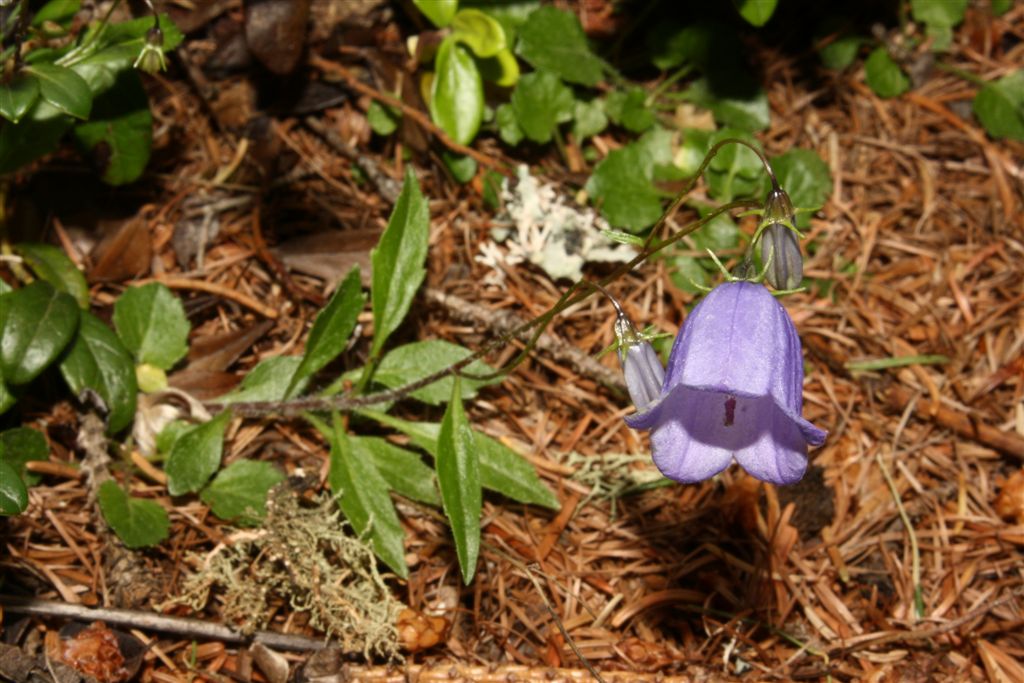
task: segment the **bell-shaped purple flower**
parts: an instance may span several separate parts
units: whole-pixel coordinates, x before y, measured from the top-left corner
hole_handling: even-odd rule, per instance
[[[686,483],[701,481],[721,472],[735,458],[753,477],[776,484],[790,484],[800,480],[807,466],[807,445],[821,446],[827,434],[802,418],[803,364],[799,336],[785,308],[761,285],[740,280],[719,285],[694,308],[674,343],[660,395],[656,402],[625,418],[630,427],[650,430],[654,463],[667,478]]]

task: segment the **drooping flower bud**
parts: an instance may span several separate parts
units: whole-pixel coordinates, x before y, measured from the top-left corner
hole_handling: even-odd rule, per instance
[[[154,26],[147,31],[144,45],[132,66],[148,73],[152,74],[166,69],[166,64],[163,47],[164,43],[164,35],[159,26]]]
[[[762,260],[765,265],[767,282],[774,288],[780,290],[791,290],[800,287],[803,276],[803,259],[795,231],[785,224],[793,225],[795,220],[794,208],[786,192],[780,189],[773,189],[766,197],[763,222],[767,225],[760,238]]]
[[[615,323],[615,331],[618,342],[618,353],[629,395],[638,410],[642,410],[659,398],[664,381],[664,369],[658,356],[650,343],[641,337],[629,319],[620,310]]]

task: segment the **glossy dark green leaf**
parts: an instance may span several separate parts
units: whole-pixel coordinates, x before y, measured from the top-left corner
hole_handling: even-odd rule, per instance
[[[25,287],[4,296],[4,325],[0,333],[0,373],[8,384],[14,386],[27,383],[37,376],[56,359],[74,337],[79,325],[79,309],[73,297],[57,290],[48,282],[38,280]]]
[[[879,47],[873,50],[865,62],[865,75],[868,86],[879,96],[885,98],[897,97],[910,89],[910,80],[895,61],[891,57],[884,47]]]
[[[298,357],[290,356],[279,356],[263,359],[245,376],[237,389],[218,398],[218,402],[226,404],[253,401],[283,401],[302,360]],[[295,383],[293,390],[294,395],[300,395],[308,385],[308,378]]]
[[[437,444],[436,468],[443,508],[451,526],[462,576],[465,584],[469,585],[475,573],[480,544],[480,517],[482,509],[482,496],[480,476],[479,456],[474,433],[463,411],[459,381],[455,380],[451,398],[440,427]]]
[[[829,167],[812,149],[792,149],[784,154],[771,159],[771,164],[781,186],[789,195],[794,207],[806,209],[819,209],[832,193],[833,185]],[[796,213],[796,226],[802,228],[810,225],[810,214],[805,212]]]
[[[19,514],[25,510],[28,504],[28,493],[25,483],[14,468],[5,462],[0,461],[0,515],[6,516]]]
[[[126,71],[118,76],[114,85],[96,98],[89,121],[77,124],[73,129],[74,136],[84,154],[90,157],[105,182],[112,185],[120,185],[132,182],[142,174],[149,160],[152,140],[152,116],[150,112],[148,98],[143,88],[139,74],[134,71]]]
[[[377,357],[386,340],[404,319],[425,275],[424,265],[429,239],[429,216],[427,203],[421,193],[411,166],[407,166],[403,187],[387,226],[376,248],[371,251],[372,275],[371,295],[374,324],[374,335],[370,354]]]
[[[51,245],[39,243],[20,243],[14,246],[16,251],[22,257],[37,276],[53,285],[57,290],[65,292],[72,296],[82,309],[89,309],[89,288],[84,276],[62,249]]]
[[[419,454],[397,446],[380,437],[369,437],[349,436],[349,440],[364,448],[372,457],[377,470],[385,480],[390,490],[412,500],[429,505],[440,506],[441,502],[434,470],[424,463]]]
[[[168,492],[175,496],[198,491],[203,487],[220,466],[223,448],[224,433],[231,417],[230,410],[226,410],[208,422],[191,427],[177,438],[171,447],[165,468],[168,480]]]
[[[15,77],[8,84],[0,84],[0,115],[16,124],[29,110],[37,100],[40,93],[38,80],[30,74],[22,73]]]
[[[326,435],[331,445],[331,465],[328,479],[333,493],[340,495],[339,506],[357,534],[368,534],[376,553],[399,577],[407,578],[408,570],[404,556],[404,533],[388,491],[388,485],[375,466],[373,456],[362,442],[350,439],[342,427],[339,414],[333,413],[330,433]]]
[[[516,52],[536,69],[552,72],[568,82],[592,87],[602,79],[603,63],[591,50],[579,20],[575,14],[545,5],[531,13],[525,23],[520,27]]]
[[[505,33],[500,23],[480,10],[472,8],[467,8],[459,10],[452,20],[451,25],[452,35],[454,39],[468,46],[476,56],[483,58],[493,57],[507,47]]]
[[[388,352],[381,361],[373,377],[374,381],[391,388],[397,388],[428,376],[466,358],[473,352],[465,348],[442,340],[425,340],[400,346]],[[446,377],[434,383],[412,392],[411,396],[429,404],[438,405],[448,400],[451,395],[454,377]],[[486,382],[463,377],[461,384],[463,400],[473,398],[481,386],[501,380]],[[469,373],[481,375],[493,372],[493,368],[479,360],[471,363],[465,370]]]
[[[108,410],[108,432],[112,434],[119,432],[130,424],[134,418],[138,388],[134,366],[131,356],[115,333],[94,315],[82,310],[78,333],[73,343],[61,362],[60,369],[65,381],[76,395],[87,389],[95,390],[104,401]]]
[[[168,537],[169,527],[169,520],[166,510],[154,501],[131,497],[113,480],[108,480],[100,486],[98,497],[99,506],[105,520],[128,548],[139,548],[157,545]]]
[[[768,22],[774,13],[778,0],[733,0],[733,3],[739,13],[747,22],[753,26],[758,27],[762,26]]]
[[[322,369],[344,351],[354,329],[366,298],[362,290],[359,267],[355,265],[338,287],[325,307],[317,316],[309,335],[302,361],[292,377],[284,398],[295,396],[300,383]]]
[[[265,461],[238,460],[220,471],[209,485],[201,491],[200,497],[219,518],[240,526],[256,526],[266,515],[266,501],[269,490],[285,479],[283,473],[276,467]]]
[[[458,0],[412,0],[413,4],[438,28],[442,28],[449,25],[456,13],[459,4]]]
[[[26,72],[35,76],[38,81],[41,97],[61,112],[83,120],[88,118],[91,110],[93,94],[85,80],[70,68],[44,63],[37,63],[24,68]]]
[[[24,427],[19,427],[0,432],[0,462],[4,462],[14,468],[22,478],[27,486],[32,486],[38,483],[40,476],[26,470],[26,464],[31,461],[47,461],[49,457],[49,448],[45,436],[37,430]]]
[[[520,78],[511,96],[511,105],[518,123],[527,138],[535,142],[546,143],[551,140],[557,124],[571,120],[574,103],[574,99],[571,91],[554,73],[539,71],[526,74]]]
[[[456,143],[467,144],[476,136],[483,118],[484,102],[482,78],[474,60],[467,49],[449,37],[442,44],[437,53],[435,64],[435,73],[432,83],[430,109],[432,120],[443,129]]]
[[[1018,70],[982,88],[973,100],[973,111],[990,136],[1024,141],[1024,70]]]
[[[154,282],[138,287],[129,287],[115,302],[113,320],[116,329],[125,346],[134,356],[137,362],[151,364],[167,371],[187,354],[190,326],[180,299],[167,287],[160,283]]]

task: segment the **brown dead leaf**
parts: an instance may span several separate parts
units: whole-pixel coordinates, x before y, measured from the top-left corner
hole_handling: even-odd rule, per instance
[[[114,230],[102,238],[91,253],[92,266],[88,273],[88,281],[93,282],[104,282],[128,280],[143,276],[148,273],[152,257],[152,243],[145,220],[140,215],[123,222]]]
[[[244,4],[245,10],[245,32],[250,51],[265,67],[274,73],[284,75],[292,72],[296,66],[305,46],[306,31],[310,7],[310,0],[246,0]]]
[[[355,264],[359,266],[364,286],[368,286],[370,282],[370,265],[369,252],[379,239],[380,231],[373,229],[315,233],[291,239],[271,249],[272,254],[293,271],[297,271],[323,279],[327,284],[327,289],[333,289]]]

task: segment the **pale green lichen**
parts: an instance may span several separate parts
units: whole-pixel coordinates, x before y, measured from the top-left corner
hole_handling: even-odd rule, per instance
[[[371,546],[353,535],[330,497],[321,500],[314,506],[304,506],[285,484],[274,489],[267,500],[267,516],[262,529],[236,533],[206,556],[193,555],[188,559],[198,569],[184,581],[182,593],[166,604],[184,604],[197,611],[205,608],[212,593],[216,596],[224,619],[247,635],[267,627],[275,611],[285,602],[291,609],[308,614],[309,624],[332,638],[343,651],[371,657],[399,658],[396,621],[402,606],[393,596],[379,573]]]
[[[590,491],[580,502],[581,508],[593,500],[607,500],[611,502],[611,515],[615,518],[617,498],[660,485],[662,481],[670,483],[654,467],[650,466],[650,458],[646,455],[614,454],[595,456],[586,456],[576,452],[571,452],[565,456],[564,463],[575,470],[569,478],[591,487]],[[641,462],[647,467],[636,467]]]

